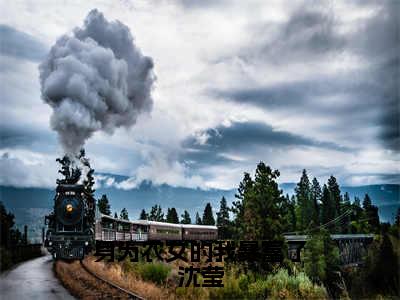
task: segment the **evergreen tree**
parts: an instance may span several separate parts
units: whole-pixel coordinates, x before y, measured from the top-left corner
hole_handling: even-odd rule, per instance
[[[148,215],[145,210],[146,209],[142,209],[139,219],[142,220],[146,220],[148,219]]]
[[[191,224],[191,220],[189,212],[186,210],[184,210],[184,213],[180,216],[182,217],[181,224]]]
[[[196,218],[195,216],[196,221],[196,225],[201,225],[202,223],[202,221],[200,217],[198,212],[196,212]]]
[[[298,221],[299,229],[301,230],[309,228],[310,223],[313,219],[314,214],[313,211],[313,205],[311,197],[311,189],[309,180],[307,174],[306,170],[304,169],[300,180],[295,189],[296,196],[299,209],[299,217]]]
[[[330,200],[334,213],[334,218],[338,217],[342,212],[341,213],[342,199],[340,189],[336,179],[334,176],[330,176],[328,180],[328,188],[330,196]],[[336,233],[341,231],[341,227],[340,225],[335,223],[336,224],[331,226],[331,233]]]
[[[220,202],[220,209],[218,213],[217,211],[217,218],[218,234],[220,239],[224,239],[231,238],[231,223],[229,219],[229,209],[227,205],[227,201],[226,200],[223,196]]]
[[[351,224],[350,228],[350,232],[354,234],[357,233],[364,233],[369,231],[369,226],[365,216],[365,214],[361,205],[360,198],[356,197],[355,196],[354,201],[351,205],[352,210],[352,214],[350,216],[350,220]]]
[[[213,215],[212,208],[210,203],[207,203],[205,208],[204,211],[202,220],[202,224],[205,225],[215,225],[215,220]]]
[[[91,166],[89,164],[88,166],[90,169],[87,174],[87,177],[83,182],[85,190],[85,192],[92,196],[94,195],[95,191],[94,187],[93,189],[95,182],[94,177],[93,175],[95,170],[89,167]]]
[[[149,217],[149,220],[153,221],[164,222],[164,215],[163,213],[160,205],[154,205],[151,209]]]
[[[283,238],[281,234],[286,226],[284,217],[287,212],[285,206],[284,208],[285,199],[278,187],[277,179],[280,175],[278,170],[273,170],[262,162],[260,162],[256,168],[254,183],[249,191],[244,192],[243,207],[244,211],[243,215],[244,221],[244,239],[259,240],[279,240]]]
[[[322,202],[321,207],[321,224],[325,224],[334,219],[336,215],[335,212],[335,206],[332,200],[328,187],[324,184],[322,191],[322,195],[321,202]]]
[[[293,194],[289,201],[289,195],[287,195],[287,200],[289,204],[289,215],[290,231],[296,231],[297,227],[296,210],[296,200],[294,195]]]
[[[233,224],[232,228],[233,230],[232,234],[235,239],[239,239],[243,237],[245,229],[244,210],[244,205],[248,198],[250,198],[253,191],[253,187],[254,183],[249,173],[245,172],[243,179],[239,184],[238,190],[234,197],[238,200],[233,202],[232,208],[230,209],[234,216],[232,224]]]
[[[126,208],[123,208],[121,211],[120,215],[120,219],[125,220],[129,220],[128,212]]]
[[[378,211],[378,207],[373,205],[371,200],[368,194],[366,194],[363,201],[363,209],[364,209],[367,220],[368,223],[370,227],[370,231],[374,233],[379,233],[380,227],[380,221]]]
[[[319,225],[320,223],[320,206],[322,195],[322,193],[320,185],[317,179],[314,177],[312,181],[311,193],[311,197],[313,208],[313,216],[312,218],[315,225]]]
[[[114,218],[117,219],[118,219],[118,215],[116,211],[114,214]]]
[[[0,231],[0,243],[1,241],[0,246],[4,246],[7,248],[9,245],[11,238],[10,239],[11,228],[14,226],[15,222],[14,220],[15,216],[10,212],[8,212],[2,202],[0,200]]]
[[[334,241],[332,240],[328,231],[323,229],[312,233],[305,245],[304,269],[307,275],[315,282],[322,282],[333,291],[332,287],[336,286],[337,277],[336,275],[339,270],[339,250]],[[336,295],[335,299],[340,297]]]
[[[365,277],[364,284],[370,287],[376,293],[383,294],[387,296],[392,295],[397,299],[400,291],[399,288],[399,257],[395,250],[388,234],[384,234],[379,241],[374,241],[369,248],[368,254],[365,261],[365,266],[363,269],[363,274]],[[397,239],[394,243],[398,243]],[[388,299],[393,297],[387,297]]]
[[[177,212],[175,208],[173,207],[172,209],[168,208],[166,219],[166,222],[170,223],[179,224],[179,220]]]
[[[351,233],[351,214],[344,216],[342,223],[342,229],[341,233]],[[343,197],[342,211],[345,212],[351,210],[352,210],[352,206],[350,202],[350,198],[348,193],[346,192]]]
[[[106,195],[104,193],[100,199],[99,199],[97,204],[99,209],[100,213],[110,216],[111,216],[111,213],[109,201]]]
[[[326,263],[324,249],[324,245],[322,237],[317,232],[313,232],[310,236],[305,245],[304,250],[304,256],[303,261],[304,265],[304,269],[306,273],[314,283],[319,283],[326,279]]]

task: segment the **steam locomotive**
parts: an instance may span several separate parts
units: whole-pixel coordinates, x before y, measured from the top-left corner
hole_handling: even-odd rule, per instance
[[[100,213],[96,208],[95,202],[94,198],[86,193],[83,185],[75,184],[58,184],[54,201],[54,212],[45,218],[48,229],[46,234],[45,245],[52,255],[54,259],[83,259],[84,255],[90,252],[95,245],[95,241],[133,241],[144,242],[148,240],[216,240],[218,237],[218,231],[216,226],[197,225],[185,224],[173,224],[169,223],[144,220],[131,221],[114,218]]]
[[[45,223],[48,227],[45,240],[45,245],[50,253],[52,254],[54,259],[82,259],[86,253],[90,252],[94,245],[95,200],[92,196],[87,194],[83,185],[79,184],[59,184],[56,189],[56,194],[54,200],[54,209],[52,213],[45,217]]]
[[[94,170],[90,168],[89,162],[84,156],[84,152],[82,150],[78,158],[84,166],[88,167],[89,171],[86,180],[79,184],[81,173],[79,167],[71,168],[71,160],[66,156],[62,159],[56,159],[63,166],[59,172],[66,178],[57,180],[57,187],[55,192],[53,213],[45,217],[45,223],[48,227],[44,242],[45,246],[55,259],[81,259],[94,248],[96,241],[131,241],[164,240],[217,240],[217,226],[212,226],[181,224],[173,224],[143,220],[131,221],[114,218],[100,213],[96,207],[96,201],[93,196],[94,191],[92,187],[94,183],[93,174]]]

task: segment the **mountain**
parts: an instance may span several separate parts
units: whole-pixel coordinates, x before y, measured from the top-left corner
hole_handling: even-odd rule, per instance
[[[206,190],[164,185],[157,186],[148,182],[144,182],[137,187],[129,190],[118,189],[115,186],[99,188],[96,192],[96,198],[100,198],[101,194],[106,194],[110,201],[112,212],[120,212],[123,207],[127,208],[129,213],[130,219],[135,219],[139,217],[140,212],[143,208],[148,212],[154,204],[160,204],[166,214],[167,207],[175,207],[178,211],[179,216],[182,214],[184,209],[188,210],[193,220],[197,211],[201,216],[207,202],[210,202],[215,213],[219,208],[219,201],[224,195],[228,202],[234,201],[234,196],[236,189],[229,190],[213,189]],[[7,186],[0,186],[0,199],[4,204],[6,208],[15,214],[17,226],[21,229],[24,224],[28,224],[31,232],[31,236],[40,236],[43,224],[44,216],[51,211],[53,204],[54,191],[50,189],[40,188],[18,188]],[[341,187],[342,193],[348,192],[352,200],[357,196],[362,200],[367,192],[370,196],[373,203],[379,207],[379,214],[382,221],[388,221],[393,222],[397,208],[400,207],[399,198],[400,185],[379,184],[381,185],[372,185],[348,187],[346,186]],[[285,195],[287,193],[290,195],[294,193],[295,183],[284,183],[279,186]],[[115,177],[118,183],[126,178],[122,176]]]

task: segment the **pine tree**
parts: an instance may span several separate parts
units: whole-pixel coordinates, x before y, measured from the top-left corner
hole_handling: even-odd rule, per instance
[[[363,202],[363,209],[364,209],[367,220],[370,227],[370,231],[374,233],[379,233],[380,227],[380,221],[378,211],[378,207],[373,205],[371,200],[368,194],[365,194],[365,196]]]
[[[315,225],[319,225],[320,223],[320,206],[322,195],[322,193],[320,185],[317,179],[314,177],[312,181],[311,193],[311,197],[313,208],[313,216],[312,218]]]
[[[289,195],[287,195],[287,200],[289,204],[289,213],[290,231],[296,231],[297,227],[296,210],[296,200],[294,195],[293,194],[289,201]]]
[[[220,202],[220,209],[218,213],[217,211],[217,218],[218,234],[220,239],[224,239],[231,238],[231,223],[229,219],[229,209],[227,205],[227,201],[226,200],[223,196]]]
[[[11,229],[15,224],[15,220],[14,222],[15,216],[10,212],[8,212],[2,202],[0,200],[0,245],[3,246],[8,247],[10,243],[11,238],[10,237]]]
[[[149,217],[149,220],[153,221],[164,222],[164,215],[163,213],[160,205],[154,205],[151,209]]]
[[[196,221],[196,225],[201,225],[202,223],[202,221],[200,217],[198,212],[196,212],[196,218],[195,216]]]
[[[215,220],[212,212],[212,208],[210,203],[207,203],[205,208],[204,211],[202,220],[202,224],[205,225],[215,225]]]
[[[186,210],[184,210],[184,213],[180,216],[182,217],[181,224],[191,224],[191,220],[189,212]]]
[[[148,215],[145,210],[146,209],[142,209],[139,219],[142,220],[146,220],[148,219]]]
[[[166,219],[166,222],[170,223],[179,224],[179,220],[177,212],[175,208],[173,207],[172,209],[168,208]]]
[[[334,176],[330,176],[328,180],[328,188],[330,195],[330,200],[334,211],[334,215],[333,219],[341,215],[342,198],[341,195],[340,188],[335,177]],[[331,226],[331,233],[336,233],[341,231],[341,226],[338,224],[336,224]]]
[[[305,244],[304,267],[306,274],[315,282],[323,282],[326,286],[330,287],[336,284],[336,275],[339,268],[339,250],[335,242],[331,238],[330,233],[326,230],[323,229],[312,233],[310,237]],[[340,297],[334,297],[335,299]]]
[[[100,213],[110,216],[111,216],[111,211],[109,201],[106,195],[104,193],[100,199],[99,199],[97,204],[99,209]]]
[[[120,219],[127,220],[129,220],[128,212],[126,208],[123,208],[121,211],[120,215]]]
[[[285,220],[286,209],[284,206],[285,199],[281,191],[278,187],[277,179],[280,175],[278,170],[273,170],[262,162],[257,165],[254,182],[250,190],[245,193],[243,201],[243,206],[244,212],[243,216],[244,220],[244,236],[241,238],[256,240],[278,240],[283,239],[282,235],[283,229],[287,227]]]
[[[351,233],[351,215],[349,214],[345,216],[344,216],[342,224],[342,229],[341,233]],[[350,198],[348,193],[346,192],[343,197],[343,202],[341,210],[344,212],[346,212],[350,210],[352,210],[352,206],[350,202]]]
[[[234,201],[232,206],[230,210],[233,213],[232,232],[233,237],[236,239],[242,238],[244,236],[245,226],[244,213],[244,209],[245,203],[250,196],[253,191],[253,187],[254,183],[249,173],[245,172],[243,179],[239,184],[238,190],[235,195],[236,201]]]
[[[91,167],[87,174],[87,179],[83,181],[84,186],[85,190],[85,192],[92,196],[94,195],[95,191],[94,187],[93,189],[95,183],[93,173],[94,175],[94,169],[91,169]]]
[[[335,207],[333,202],[332,201],[328,187],[324,184],[322,192],[322,196],[321,201],[322,202],[321,207],[321,224],[325,224],[334,219],[335,217]]]
[[[369,227],[368,223],[366,219],[365,213],[361,205],[360,198],[356,197],[355,196],[354,201],[351,205],[352,213],[350,216],[351,225],[350,232],[354,234],[357,233],[364,233],[369,231]]]
[[[311,189],[309,180],[305,168],[302,173],[302,176],[300,180],[295,189],[297,201],[299,208],[299,218],[298,223],[300,231],[301,230],[309,228],[310,223],[313,219],[314,214],[313,211],[313,205],[311,197]]]
[[[398,298],[399,292],[399,275],[398,254],[396,254],[397,250],[392,243],[391,239],[388,234],[383,234],[380,240],[374,242],[369,248],[368,254],[365,260],[365,267],[362,269],[365,277],[364,284],[371,287],[371,288],[376,294],[391,295],[396,295],[394,299]],[[397,239],[395,243],[399,243]]]

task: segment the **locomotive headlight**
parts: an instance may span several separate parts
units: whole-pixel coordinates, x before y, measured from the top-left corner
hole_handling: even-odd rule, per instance
[[[66,207],[66,211],[70,213],[72,212],[73,208],[72,204],[67,204]]]

